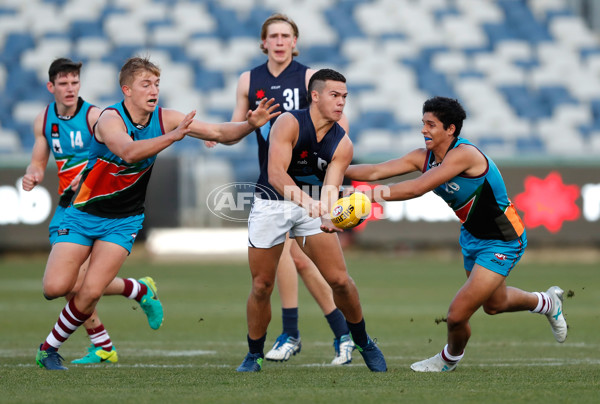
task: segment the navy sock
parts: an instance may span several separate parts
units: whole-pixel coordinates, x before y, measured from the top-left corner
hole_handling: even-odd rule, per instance
[[[260,338],[256,340],[251,339],[247,334],[247,339],[249,348],[249,352],[253,354],[258,353],[260,353],[264,358],[264,346],[266,338],[266,334]]]
[[[334,334],[336,339],[338,339],[342,336],[350,333],[348,326],[342,313],[337,307],[330,313],[325,316],[328,322],[330,327]]]
[[[283,332],[290,336],[294,338],[298,338],[299,334],[298,325],[298,307],[294,308],[282,308],[282,314]]]
[[[364,318],[358,323],[351,323],[346,321],[349,329],[352,335],[352,338],[355,344],[362,348],[368,344],[368,337],[366,332],[366,328]]]

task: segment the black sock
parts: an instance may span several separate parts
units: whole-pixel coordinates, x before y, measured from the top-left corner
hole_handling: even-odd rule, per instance
[[[349,329],[352,335],[352,338],[355,344],[362,348],[368,344],[368,336],[366,332],[366,328],[364,318],[358,323],[351,323],[346,321]]]
[[[260,338],[256,340],[251,339],[248,334],[247,339],[249,348],[249,352],[253,354],[258,353],[260,353],[263,358],[264,356],[264,346],[266,338],[266,334]]]

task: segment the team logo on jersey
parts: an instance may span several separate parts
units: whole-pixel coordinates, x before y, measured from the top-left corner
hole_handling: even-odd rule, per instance
[[[499,253],[495,253],[494,256],[498,259],[502,261],[506,260],[506,255]]]
[[[59,139],[52,139],[52,149],[54,153],[58,153],[61,154],[63,153],[61,145]]]
[[[265,96],[266,95],[264,90],[262,89],[260,89],[256,91],[256,98],[259,100],[263,99]]]
[[[303,159],[307,158],[308,154],[308,151],[302,151],[300,154],[300,158]]]
[[[59,125],[56,123],[52,123],[51,126],[51,137],[54,138],[59,138],[60,136],[59,129]]]

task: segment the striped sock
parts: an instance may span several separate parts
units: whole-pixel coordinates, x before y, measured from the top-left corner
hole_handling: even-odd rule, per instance
[[[534,309],[529,312],[535,313],[546,314],[550,312],[552,308],[552,301],[546,292],[533,292],[538,298],[538,303],[535,309]]]
[[[143,284],[132,278],[123,279],[124,283],[124,292],[121,294],[129,299],[134,299],[139,302],[140,302],[142,298],[147,292],[147,286]]]
[[[71,299],[62,310],[54,327],[42,345],[41,350],[46,350],[51,347],[52,347],[58,350],[63,343],[67,340],[70,335],[76,331],[78,327],[82,325],[92,314],[82,314],[75,306],[73,299]]]
[[[441,352],[441,356],[443,360],[447,363],[451,365],[457,364],[464,356],[464,349],[463,351],[460,355],[456,356],[452,355],[448,352],[448,345],[446,344],[444,348]]]
[[[110,337],[103,324],[100,324],[97,328],[86,329],[86,330],[91,341],[94,346],[98,348],[99,347],[108,352],[112,351],[113,346]]]

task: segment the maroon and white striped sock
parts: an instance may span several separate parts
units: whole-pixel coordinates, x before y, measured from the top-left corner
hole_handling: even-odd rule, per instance
[[[125,286],[122,295],[130,299],[135,299],[136,301],[140,302],[142,298],[147,292],[147,286],[143,284],[132,278],[123,279]]]
[[[92,315],[90,314],[82,314],[75,306],[73,299],[71,299],[62,310],[54,327],[42,345],[41,350],[46,350],[50,347],[53,347],[58,350],[60,347],[68,338],[72,334]]]
[[[548,296],[546,292],[533,292],[538,298],[538,303],[535,309],[531,310],[532,313],[536,313],[545,314],[549,313],[551,310],[553,305],[552,303],[552,299]]]
[[[86,330],[91,341],[94,346],[98,348],[99,347],[108,352],[112,351],[113,346],[110,337],[102,323],[98,327]]]
[[[444,361],[450,365],[453,365],[458,363],[464,356],[464,349],[463,351],[460,355],[456,356],[452,355],[448,352],[448,345],[446,344],[444,348],[441,352],[441,356]]]

